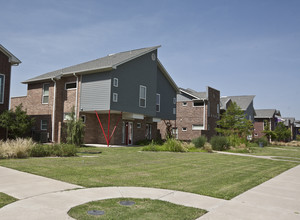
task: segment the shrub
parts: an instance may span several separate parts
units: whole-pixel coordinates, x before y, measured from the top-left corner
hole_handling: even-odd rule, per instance
[[[267,146],[268,144],[269,143],[267,138],[266,137],[263,137],[256,139],[255,142],[256,143],[259,145],[260,142],[261,144],[262,142],[263,146]]]
[[[1,141],[0,144],[0,158],[25,158],[29,156],[30,154],[30,152],[31,148],[36,144],[31,140],[33,139],[26,139],[18,138],[15,140],[8,140],[4,142]]]
[[[211,138],[210,143],[212,145],[212,149],[215,150],[219,151],[228,150],[230,145],[229,146],[229,142],[227,138],[223,136],[215,136]]]
[[[33,147],[32,148],[30,152],[30,156],[33,157],[44,157],[51,156],[51,146],[49,145],[43,144],[45,145],[41,144],[37,144]]]
[[[175,139],[171,138],[170,139],[166,139],[168,140],[164,143],[163,147],[164,146],[167,151],[174,152],[187,152],[187,149],[183,146],[181,142]]]
[[[194,147],[199,148],[204,147],[205,143],[207,142],[207,138],[204,136],[199,136],[199,137],[192,140],[192,143],[196,146]]]
[[[212,153],[213,152],[212,145],[211,144],[206,142],[204,145],[203,149],[209,153]]]
[[[296,136],[296,140],[299,141],[300,141],[300,135],[299,134]]]
[[[75,145],[69,144],[55,144],[50,147],[51,155],[52,156],[65,157],[72,156],[76,156],[77,151],[77,147]]]

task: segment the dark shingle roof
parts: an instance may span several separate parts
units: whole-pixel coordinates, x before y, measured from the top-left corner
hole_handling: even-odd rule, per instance
[[[236,102],[236,103],[241,109],[245,111],[249,106],[253,100],[255,96],[253,95],[248,95],[246,96],[231,96],[221,97],[221,105],[223,101],[223,103],[226,103],[228,100],[228,98],[231,99],[232,102]]]
[[[270,118],[274,117],[274,116],[277,112],[277,110],[275,109],[257,109],[255,110],[256,114],[255,118]]]
[[[75,65],[54,71],[43,74],[25,81],[22,83],[29,83],[31,82],[44,80],[54,78],[58,78],[65,75],[69,75],[75,73],[87,72],[89,71],[105,69],[111,69],[115,68],[120,65],[133,59],[155,50],[161,46],[153,46],[155,47],[151,47],[139,49],[113,54],[94,60]]]
[[[198,92],[189,88],[187,89],[180,88],[180,91],[191,95],[196,99],[207,99],[207,93],[205,92]]]
[[[227,107],[226,106],[227,102],[231,100],[230,99],[229,97],[221,97],[220,100],[220,109],[225,110],[226,110]]]

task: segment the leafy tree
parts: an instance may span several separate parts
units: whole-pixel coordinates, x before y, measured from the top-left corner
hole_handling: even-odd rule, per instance
[[[22,103],[15,108],[15,111],[11,110],[8,110],[4,112],[0,115],[0,126],[7,129],[8,133],[7,138],[14,139],[18,137],[25,137],[30,131],[34,123],[34,119],[27,115],[27,112],[22,109],[23,108]]]
[[[274,131],[272,131],[269,124],[267,120],[264,120],[264,126],[265,124],[264,129],[264,131],[263,132],[269,141],[274,140],[272,139],[276,139],[276,135]]]
[[[68,144],[74,144],[78,146],[81,146],[79,145],[83,144],[84,136],[84,128],[85,126],[80,117],[80,119],[76,119],[74,107],[73,106],[72,111],[70,117],[70,118],[67,122],[67,127],[66,129],[67,137],[66,139]]]
[[[284,123],[283,122],[279,122],[276,127],[274,131],[276,138],[277,141],[284,141],[288,140],[291,136],[291,130],[285,127]]]
[[[243,141],[247,141],[247,137],[252,131],[253,127],[253,123],[249,120],[248,121],[245,117],[244,111],[234,102],[228,107],[227,111],[222,114],[221,119],[217,122],[218,128],[217,126],[216,131],[224,135],[224,136],[228,136],[231,143],[231,145],[235,146],[241,142],[243,139]]]

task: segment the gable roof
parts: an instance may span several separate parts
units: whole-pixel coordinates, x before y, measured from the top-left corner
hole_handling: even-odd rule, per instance
[[[232,102],[235,102],[241,109],[245,111],[249,106],[253,100],[255,96],[253,95],[246,95],[244,96],[231,96],[221,97],[221,99],[220,99],[222,103],[223,103],[228,101],[228,97]]]
[[[18,65],[22,62],[16,57],[2,45],[0,43],[0,51],[2,51],[7,57],[8,55],[9,61],[11,64],[12,65]]]
[[[257,109],[255,110],[256,114],[255,118],[272,118],[276,115],[280,116],[280,111],[279,111],[275,109]]]
[[[155,47],[151,47],[139,49],[112,54],[106,56],[101,58],[86,62],[75,65],[50,72],[43,74],[25,81],[22,83],[28,83],[38,81],[46,80],[55,78],[59,78],[63,76],[71,75],[75,73],[86,73],[96,71],[102,71],[115,69],[120,65],[130,61],[145,54],[155,50],[162,46],[153,46]]]
[[[205,92],[198,92],[189,88],[187,89],[180,88],[180,92],[182,92],[194,98],[194,99],[198,99],[205,100],[207,99],[207,93]]]
[[[231,99],[228,97],[220,97],[220,109],[225,110],[227,109],[227,104]]]

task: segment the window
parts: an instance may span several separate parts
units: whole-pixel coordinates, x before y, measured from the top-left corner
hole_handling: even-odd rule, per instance
[[[173,99],[173,104],[176,104],[177,101],[175,97]]]
[[[113,85],[114,87],[118,87],[118,78],[113,78]]]
[[[207,105],[207,115],[210,116],[210,102],[208,102]]]
[[[47,130],[48,126],[48,121],[46,120],[41,120],[41,130]]]
[[[71,120],[71,113],[64,113],[63,120]]]
[[[83,123],[86,123],[86,115],[81,115],[80,117]]]
[[[0,104],[3,104],[4,102],[4,91],[5,79],[5,75],[1,74],[0,75]]]
[[[203,130],[204,128],[204,126],[200,124],[193,124],[192,126],[192,130]]]
[[[146,132],[145,136],[147,140],[151,140],[152,138],[152,125],[150,124],[146,124]]]
[[[204,106],[204,102],[202,101],[194,101],[193,104],[194,107]]]
[[[173,113],[175,116],[176,112],[176,108],[173,108]]]
[[[172,134],[175,139],[178,139],[178,129],[176,128],[172,128]]]
[[[113,102],[118,102],[118,94],[117,93],[113,93]]]
[[[187,102],[183,102],[182,105],[183,106],[187,106]]]
[[[160,112],[160,94],[156,94],[156,112]]]
[[[141,128],[141,123],[137,123],[137,127],[138,129]]]
[[[49,88],[50,84],[48,83],[44,83],[43,85],[42,104],[48,104],[49,100]]]
[[[187,131],[187,128],[186,127],[182,127],[182,131],[185,131],[183,132]]]
[[[77,88],[77,83],[75,82],[67,82],[69,83],[65,83],[65,90],[77,89],[75,88]]]
[[[139,99],[139,106],[145,108],[146,106],[146,87],[141,85],[140,84]]]
[[[217,104],[217,113],[219,116],[220,112],[220,106],[221,105]]]

